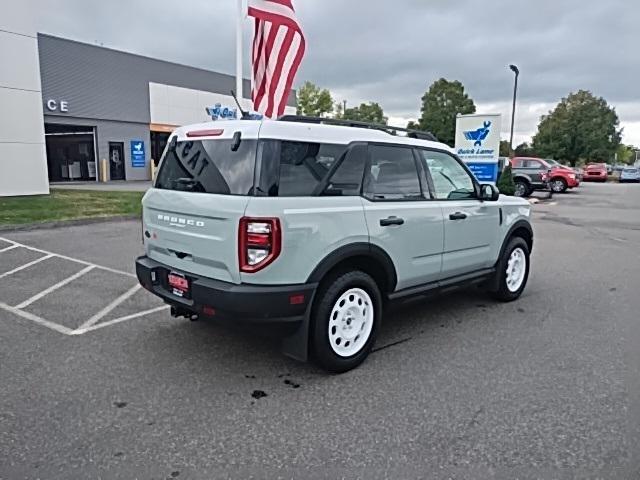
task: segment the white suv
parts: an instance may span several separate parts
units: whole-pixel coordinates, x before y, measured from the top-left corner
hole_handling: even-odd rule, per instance
[[[143,199],[143,229],[146,255],[136,260],[137,274],[142,285],[171,305],[173,316],[206,317],[283,331],[283,352],[303,361],[310,356],[323,368],[341,373],[360,364],[369,354],[381,324],[385,302],[471,284],[482,284],[501,301],[518,299],[527,282],[533,238],[529,204],[520,198],[500,196],[493,185],[481,185],[448,146],[437,142],[429,134],[367,124],[287,116],[279,121],[232,120],[184,127],[175,131],[163,156],[155,183]]]

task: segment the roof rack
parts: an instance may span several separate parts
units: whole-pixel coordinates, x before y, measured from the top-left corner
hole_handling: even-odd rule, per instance
[[[392,135],[397,135],[399,131],[406,133],[406,137],[437,142],[438,140],[432,133],[428,132],[409,129],[380,124],[358,121],[328,118],[294,115],[285,115],[278,118],[278,121],[321,124],[343,126],[376,130],[382,131]]]

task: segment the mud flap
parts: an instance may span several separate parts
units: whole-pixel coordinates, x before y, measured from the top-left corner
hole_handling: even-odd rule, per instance
[[[303,362],[309,361],[309,337],[311,317],[311,313],[315,296],[315,291],[308,307],[303,320],[297,330],[292,334],[283,338],[281,342],[281,350],[283,354],[296,360]]]

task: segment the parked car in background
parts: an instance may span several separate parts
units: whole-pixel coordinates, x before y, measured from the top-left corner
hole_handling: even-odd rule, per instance
[[[550,179],[550,187],[554,193],[563,193],[568,189],[572,189],[578,187],[581,182],[573,168],[562,164],[555,160],[551,159],[545,159],[544,161],[548,164],[551,170]]]
[[[548,164],[541,159],[537,158],[521,157],[516,157],[511,160],[512,170],[515,186],[515,196],[522,197],[530,196],[535,190],[545,190],[550,191],[549,182],[551,170]]]
[[[620,183],[629,182],[640,183],[640,168],[628,166],[629,167],[624,167],[620,173],[619,181]]]
[[[585,167],[583,181],[606,182],[608,178],[607,168],[606,164],[600,163],[590,163]]]
[[[574,167],[573,169],[579,182],[581,182],[583,181],[584,173],[584,169],[580,167]]]

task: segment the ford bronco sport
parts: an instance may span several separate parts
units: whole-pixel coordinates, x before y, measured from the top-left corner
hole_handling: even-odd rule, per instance
[[[233,120],[177,128],[173,134],[162,158],[155,184],[143,198],[143,236],[146,255],[136,259],[137,276],[144,287],[171,305],[173,316],[209,317],[236,323],[285,327],[283,351],[301,361],[311,357],[327,371],[344,372],[357,366],[369,355],[382,321],[386,302],[479,283],[502,302],[518,299],[527,284],[533,236],[530,220],[530,206],[524,199],[501,196],[493,185],[481,185],[450,148],[426,134],[372,125],[287,116],[277,121]]]

